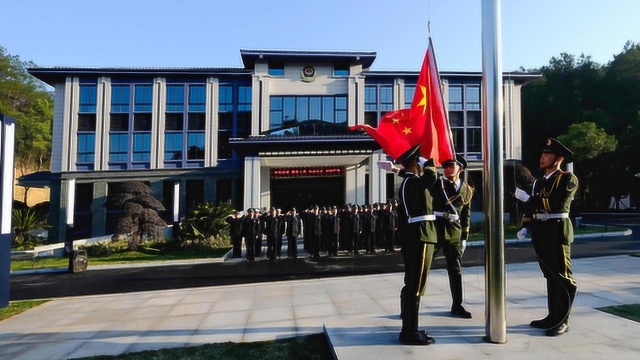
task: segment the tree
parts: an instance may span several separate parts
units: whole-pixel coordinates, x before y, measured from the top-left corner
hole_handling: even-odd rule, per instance
[[[0,46],[0,112],[16,118],[16,135],[15,164],[19,176],[32,172],[42,170],[48,167],[51,153],[51,140],[53,113],[53,98],[51,93],[47,91],[44,84],[26,72],[27,67],[36,66],[31,62],[22,62],[18,56],[9,55],[4,48]],[[28,190],[26,188],[23,202],[27,203]]]
[[[587,199],[586,194],[592,193],[597,192],[591,197],[599,198],[604,195],[596,193],[603,190],[607,193],[603,197],[610,196],[610,188],[604,187],[592,187],[594,176],[601,174],[606,174],[609,178],[609,170],[611,163],[606,155],[613,153],[617,145],[617,141],[615,137],[606,133],[603,129],[597,127],[595,123],[591,122],[583,122],[570,125],[566,134],[558,136],[558,140],[571,149],[574,153],[574,159],[576,174],[580,180],[581,185],[578,191],[579,207],[586,205],[591,207],[590,199]]]
[[[162,238],[163,234],[162,231],[166,224],[158,215],[158,211],[166,210],[161,202],[155,198],[150,188],[144,183],[137,181],[130,181],[122,183],[113,184],[113,191],[110,191],[107,201],[106,206],[124,210],[124,214],[118,219],[117,235],[129,237],[129,245],[132,250],[136,250],[142,241],[146,238],[157,240]]]

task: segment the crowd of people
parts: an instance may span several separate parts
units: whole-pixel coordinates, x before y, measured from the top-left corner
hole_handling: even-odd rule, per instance
[[[317,205],[309,207],[300,212],[295,208],[291,208],[285,213],[280,209],[274,207],[269,210],[249,208],[244,215],[238,210],[226,219],[230,226],[230,233],[233,249],[232,253],[234,258],[242,257],[242,243],[244,242],[246,260],[252,261],[261,256],[266,240],[266,259],[274,260],[282,257],[283,239],[287,238],[286,255],[288,259],[298,259],[297,240],[302,236],[304,250],[308,252],[312,259],[318,259],[321,253],[331,256],[337,256],[339,250],[354,255],[362,253],[375,254],[378,249],[389,253],[395,251],[398,227],[397,200],[386,203],[379,203],[359,205],[349,204],[340,208],[336,206],[321,207]]]

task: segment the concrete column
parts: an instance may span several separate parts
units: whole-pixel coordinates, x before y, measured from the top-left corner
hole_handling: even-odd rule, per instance
[[[261,186],[260,158],[255,156],[247,156],[244,160],[244,204],[243,208],[246,209],[250,207],[260,207],[260,201]]]
[[[15,120],[12,118],[4,115],[0,115],[0,157],[1,161],[0,166],[0,308],[6,307],[9,303],[11,251],[12,230],[12,217],[14,174]]]
[[[106,202],[108,193],[108,186],[107,182],[101,181],[97,181],[93,183],[93,201],[91,206],[92,212],[92,235],[93,237],[106,235],[106,220],[107,210],[105,206],[104,206]]]
[[[347,166],[345,169],[345,199],[346,203],[359,204],[364,204],[365,200],[365,177],[366,173],[363,166],[359,164],[351,166]]]
[[[386,176],[387,172],[380,169],[377,165],[377,161],[387,160],[385,154],[380,150],[373,153],[370,158],[369,165],[369,177],[370,181],[369,188],[369,198],[371,203],[380,202],[386,202]]]

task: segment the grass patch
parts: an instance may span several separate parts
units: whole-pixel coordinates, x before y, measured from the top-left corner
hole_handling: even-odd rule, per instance
[[[199,259],[216,258],[221,257],[228,252],[231,248],[221,248],[197,251],[191,250],[174,250],[174,251],[146,248],[139,251],[128,251],[114,254],[102,257],[97,257],[89,256],[89,266],[147,262],[195,259]],[[29,259],[25,260],[11,260],[11,271],[33,269],[56,268],[67,268],[69,263],[68,257],[60,258],[43,257],[33,260]]]
[[[80,358],[84,360],[105,360],[109,359],[128,360],[159,360],[182,359],[197,360],[202,359],[239,360],[253,359],[268,360],[286,360],[290,359],[321,360],[333,359],[329,345],[323,333],[269,341],[242,343],[219,343],[190,347],[170,348],[158,350],[151,350],[114,356],[97,356]]]
[[[612,306],[602,307],[597,309],[601,311],[621,317],[637,322],[640,322],[640,304],[626,304],[628,305]]]
[[[10,302],[8,306],[4,308],[0,309],[0,321],[4,320],[38,306],[49,301],[50,300],[26,300],[24,301],[18,301]]]

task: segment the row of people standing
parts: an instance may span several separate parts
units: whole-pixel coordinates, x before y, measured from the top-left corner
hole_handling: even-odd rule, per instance
[[[263,236],[265,236],[267,241],[266,252],[266,257],[270,260],[274,260],[281,257],[283,242],[283,237],[287,235],[287,254],[288,258],[297,258],[297,239],[301,235],[302,227],[302,221],[295,208],[290,210],[287,214],[282,214],[280,209],[273,208],[269,211],[264,211],[261,213],[259,209],[249,208],[244,216],[239,210],[225,219],[230,226],[229,230],[232,244],[232,257],[237,258],[242,257],[242,242],[244,241],[246,253],[246,259],[249,261],[254,261],[256,257],[262,256],[263,248]]]
[[[247,209],[247,214],[243,216],[241,212],[237,211],[226,219],[230,226],[230,232],[233,249],[232,253],[234,258],[242,257],[242,242],[244,238],[247,260],[251,261],[262,255],[263,236],[266,237],[266,255],[268,259],[280,258],[283,245],[283,236],[287,236],[287,258],[297,258],[297,240],[302,235],[304,240],[303,247],[313,259],[319,258],[322,251],[329,256],[337,256],[339,250],[358,255],[362,251],[373,255],[377,249],[383,249],[387,252],[395,251],[397,235],[397,200],[384,204],[361,205],[347,204],[344,208],[311,206],[299,214],[294,207],[284,214],[279,209],[273,208],[269,211],[262,211],[253,208]]]
[[[338,251],[345,251],[351,254],[359,254],[360,250],[373,255],[378,248],[390,252],[395,251],[395,247],[397,227],[396,201],[385,204],[360,205],[348,204],[339,210],[336,206],[326,207],[313,206],[303,211],[302,215],[304,231],[304,248],[310,253],[312,258],[318,258],[321,251],[326,251],[328,256],[337,256]]]

